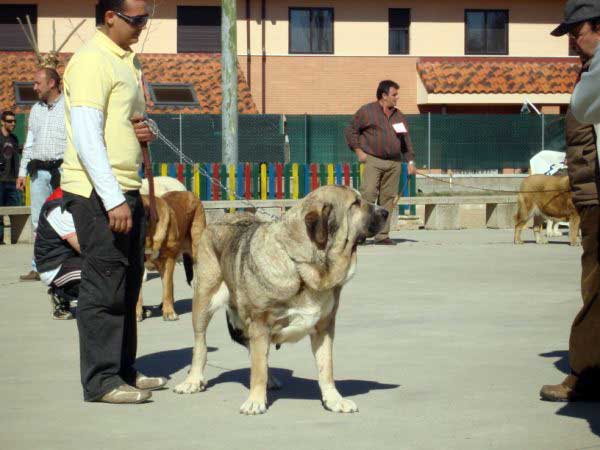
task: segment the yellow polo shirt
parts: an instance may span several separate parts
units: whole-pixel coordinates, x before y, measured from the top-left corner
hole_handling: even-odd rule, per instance
[[[139,169],[141,162],[141,148],[130,121],[135,114],[144,114],[146,105],[143,91],[141,66],[134,53],[121,48],[102,32],[98,31],[92,39],[78,50],[70,59],[64,75],[65,115],[67,142],[62,169],[61,186],[64,191],[87,197],[91,194],[93,187],[88,174],[80,161],[74,144],[70,113],[72,107],[86,106],[101,110],[105,116],[104,137],[109,162],[113,172],[123,192],[140,189],[141,183]]]

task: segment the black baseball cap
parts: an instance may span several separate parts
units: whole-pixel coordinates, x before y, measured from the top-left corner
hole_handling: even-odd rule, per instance
[[[600,0],[569,0],[566,4],[564,12],[564,20],[560,25],[551,32],[551,35],[556,36],[561,36],[567,34],[572,28],[576,24],[589,20],[600,17]]]

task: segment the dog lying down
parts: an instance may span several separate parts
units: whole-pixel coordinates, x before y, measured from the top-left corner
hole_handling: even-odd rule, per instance
[[[268,357],[270,345],[296,342],[309,334],[318,370],[319,383],[325,408],[335,412],[357,412],[355,403],[341,396],[334,385],[332,355],[335,321],[342,287],[355,273],[357,240],[377,234],[383,227],[388,215],[387,211],[366,202],[356,190],[341,186],[324,186],[314,191],[285,213],[281,221],[264,222],[249,214],[233,214],[222,222],[209,225],[200,239],[194,271],[193,323],[195,340],[191,369],[185,380],[173,389],[180,394],[200,392],[207,387],[204,371],[207,360],[206,330],[214,313],[223,306],[227,309],[228,324],[232,337],[249,349],[251,364],[250,389],[249,396],[239,409],[241,413],[250,415],[266,413],[267,404],[267,386],[276,385],[268,374]]]

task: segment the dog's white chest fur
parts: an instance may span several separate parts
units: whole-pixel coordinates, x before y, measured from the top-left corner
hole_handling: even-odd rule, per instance
[[[272,341],[275,343],[286,343],[296,342],[314,331],[314,329],[319,320],[331,314],[334,304],[334,298],[333,291],[319,292],[319,293],[304,291],[292,301],[290,307],[281,312],[273,329]]]

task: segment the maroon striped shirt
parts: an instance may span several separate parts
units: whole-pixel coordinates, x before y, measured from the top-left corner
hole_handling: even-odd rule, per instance
[[[363,106],[356,112],[352,121],[345,131],[345,138],[351,150],[358,148],[371,155],[382,159],[395,160],[413,161],[415,157],[408,130],[408,125],[405,115],[395,108],[389,119],[382,107],[377,101]],[[406,133],[398,133],[393,129],[393,124],[403,124],[406,129]]]

